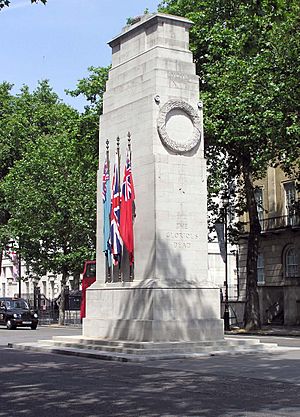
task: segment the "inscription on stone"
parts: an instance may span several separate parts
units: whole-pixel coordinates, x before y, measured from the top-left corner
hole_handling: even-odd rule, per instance
[[[188,74],[181,73],[179,72],[175,72],[169,71],[168,74],[168,78],[172,80],[172,81],[183,82],[189,82],[195,79]]]
[[[192,247],[193,242],[198,241],[200,240],[200,236],[198,233],[190,232],[173,232],[169,231],[171,232],[166,232],[166,240],[170,241],[170,242],[172,246],[173,247],[177,249],[188,249]],[[187,228],[186,224],[183,225]]]

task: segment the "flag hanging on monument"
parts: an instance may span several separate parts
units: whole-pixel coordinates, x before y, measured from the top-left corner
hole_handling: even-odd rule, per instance
[[[124,176],[121,191],[121,198],[120,221],[120,232],[124,245],[129,253],[129,257],[130,265],[132,265],[134,260],[134,246],[133,223],[133,207],[135,196],[134,187],[131,168],[131,162],[128,155],[127,156],[126,163],[124,172]]]
[[[111,200],[111,191],[110,178],[107,158],[104,163],[104,166],[102,180],[102,190],[103,212],[103,251],[107,258],[108,263],[108,267],[111,267],[111,250],[110,227],[110,222]]]
[[[116,158],[114,166],[114,172],[112,186],[112,198],[110,220],[111,218],[111,247],[112,257],[114,265],[117,265],[120,259],[122,248],[122,241],[119,230],[120,224],[120,197],[119,182],[118,155],[116,152]]]

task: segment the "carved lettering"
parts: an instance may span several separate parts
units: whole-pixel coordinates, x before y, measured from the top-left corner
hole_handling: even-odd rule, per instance
[[[176,224],[176,228],[179,229],[187,229],[187,223],[183,223],[179,222]]]
[[[191,81],[194,79],[188,74],[177,72],[173,72],[169,71],[168,74],[168,78],[172,80],[180,81],[185,82]]]
[[[189,240],[193,241],[196,240],[200,240],[200,238],[199,234],[190,232],[166,232],[166,236],[165,234],[167,240]]]
[[[191,247],[191,243],[189,242],[173,242],[173,244],[174,248],[181,249],[189,249]]]

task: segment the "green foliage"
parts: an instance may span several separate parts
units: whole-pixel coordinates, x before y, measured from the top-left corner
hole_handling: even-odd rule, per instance
[[[84,96],[88,103],[85,107],[84,111],[80,118],[79,129],[80,129],[79,133],[80,137],[85,137],[85,143],[93,154],[98,155],[99,127],[99,118],[103,110],[103,95],[105,91],[108,78],[109,67],[89,67],[88,69],[90,73],[89,76],[78,81],[77,85],[75,90],[66,90],[66,93],[73,97]]]
[[[161,2],[161,10],[189,18],[195,23],[191,30],[191,45],[200,79],[200,95],[205,105],[205,123],[206,151],[211,173],[209,181],[213,194],[218,194],[232,178],[239,179],[245,166],[254,179],[264,176],[268,165],[280,163],[289,173],[299,162],[299,59],[300,42],[299,27],[300,5],[295,1],[235,1],[172,0]],[[241,188],[237,195],[244,197],[243,183],[240,182]]]
[[[47,81],[42,81],[32,93],[25,85],[16,97],[11,94],[11,85],[7,83],[0,84],[0,144],[1,148],[0,159],[1,174],[0,181],[0,241],[3,245],[9,237],[17,237],[21,242],[22,257],[36,274],[41,274],[48,270],[66,274],[81,271],[84,260],[95,256],[96,188],[96,178],[98,151],[99,116],[102,109],[102,99],[108,74],[108,68],[96,68],[90,67],[91,75],[87,78],[79,81],[76,89],[68,93],[74,96],[84,95],[89,103],[82,115],[63,103],[53,91]]]
[[[106,82],[108,78],[108,73],[111,66],[105,67],[94,67],[92,66],[87,69],[90,73],[89,76],[78,81],[77,85],[75,90],[66,90],[67,93],[73,97],[78,97],[79,95],[83,95],[89,103],[85,109],[88,110],[94,110],[98,116],[102,113],[103,107],[103,95],[105,91],[106,87]]]
[[[20,239],[22,243],[22,257],[35,273],[41,274],[48,270],[59,273],[64,270],[70,273],[81,269],[83,261],[93,255],[95,247],[95,206],[96,183],[95,178],[97,166],[95,159],[92,154],[82,152],[82,145],[79,146],[75,135],[60,134],[56,136],[52,135],[42,136],[34,143],[29,146],[26,154],[14,167],[6,177],[3,185],[7,206],[12,214],[7,226],[12,234]]]
[[[243,209],[249,213],[251,240],[249,237],[247,270],[248,288],[252,289],[256,287],[256,266],[259,230],[260,230],[254,195],[254,180],[264,176],[269,165],[281,164],[287,173],[291,173],[299,163],[300,156],[299,135],[299,99],[300,11],[299,1],[293,0],[244,0],[238,1],[226,0],[166,0],[161,3],[159,10],[186,17],[194,22],[191,32],[191,46],[200,80],[200,96],[205,106],[204,120],[205,124],[206,152],[210,174],[209,179],[210,197],[218,196],[223,192],[231,192],[232,207],[238,209],[239,215]],[[216,217],[220,215],[217,205],[210,205],[215,211]],[[233,193],[229,186],[232,180],[236,181]],[[256,305],[252,298],[251,304]]]
[[[98,154],[95,139],[97,129],[86,122],[86,115],[81,115],[75,110],[61,102],[58,97],[52,90],[47,81],[42,81],[31,94],[26,85],[16,97],[11,94],[11,85],[7,83],[0,84],[0,145],[3,150],[0,154],[1,175],[0,180],[0,241],[3,245],[8,237],[17,237],[21,242],[22,257],[35,273],[41,274],[48,270],[67,273],[80,271],[84,260],[95,255],[95,221],[96,201],[95,196],[97,161]]]

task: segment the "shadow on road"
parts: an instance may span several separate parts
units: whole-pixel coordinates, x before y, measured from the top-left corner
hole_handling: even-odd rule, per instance
[[[31,416],[35,417],[98,416],[206,416],[220,417],[225,416],[298,416],[300,412],[300,387],[290,383],[285,383],[232,375],[218,374],[222,366],[221,361],[216,361],[215,366],[202,372],[197,372],[197,366],[201,366],[201,361],[190,361],[191,370],[179,369],[171,369],[172,364],[169,363],[168,368],[139,364],[110,362],[64,356],[9,350],[3,349],[1,353],[0,362],[1,386],[0,397],[0,417]],[[266,361],[262,358],[259,366],[265,367],[271,365],[266,356]],[[281,367],[285,365],[278,361],[276,366]]]

